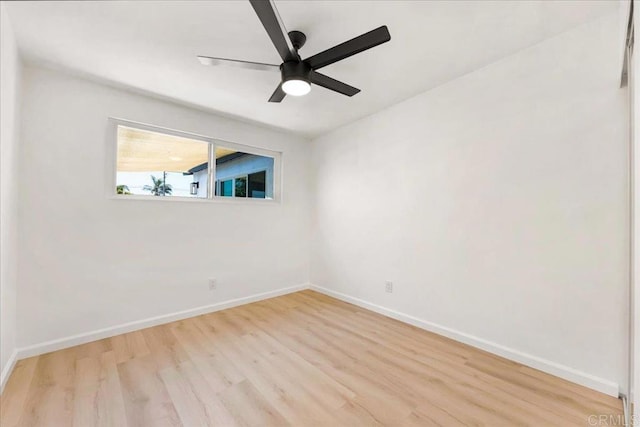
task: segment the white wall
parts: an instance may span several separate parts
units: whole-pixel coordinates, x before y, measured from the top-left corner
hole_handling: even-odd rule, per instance
[[[18,347],[24,347],[141,319],[306,283],[309,275],[309,220],[310,214],[308,141],[300,138],[126,92],[41,68],[25,67],[22,133],[20,224],[21,230],[18,302]],[[115,200],[105,197],[104,191],[108,130],[107,118],[111,116],[161,126],[283,152],[283,200],[281,204],[271,203],[178,202],[169,200]],[[218,289],[210,293],[207,282],[210,277],[218,278]]]
[[[567,32],[319,138],[313,142],[314,177],[316,198],[312,251],[311,283],[453,330],[456,335],[610,393],[617,394],[616,383],[625,384],[626,361],[628,241],[627,186],[627,92],[619,89],[618,16],[617,12]],[[384,280],[394,281],[394,293],[384,293]]]
[[[3,2],[0,6],[0,372],[0,390],[7,377],[12,364],[16,347],[16,294],[17,272],[17,214],[18,178],[17,171],[20,104],[21,65],[10,21],[5,9],[6,5]]]

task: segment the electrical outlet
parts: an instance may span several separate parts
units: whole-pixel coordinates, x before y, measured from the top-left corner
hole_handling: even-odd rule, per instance
[[[393,283],[390,281],[386,281],[385,284],[385,291],[388,293],[392,293],[393,291]]]
[[[217,287],[217,280],[215,278],[211,278],[210,280],[209,278],[209,290],[212,291],[216,289]]]

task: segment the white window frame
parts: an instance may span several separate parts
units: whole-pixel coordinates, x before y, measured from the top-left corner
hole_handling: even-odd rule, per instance
[[[249,145],[236,143],[212,137],[119,118],[110,117],[107,141],[107,175],[105,189],[107,197],[116,200],[151,200],[161,202],[179,202],[260,203],[267,204],[280,203],[282,198],[281,180],[282,166],[282,152],[262,148]],[[207,176],[208,182],[206,198],[173,196],[161,197],[150,195],[124,195],[116,193],[117,179],[117,135],[119,126],[181,137],[203,142],[208,144],[209,155]],[[273,198],[232,197],[215,195],[216,178],[216,162],[215,153],[218,146],[244,153],[273,158],[274,162],[273,169]],[[235,187],[232,191],[235,195]]]

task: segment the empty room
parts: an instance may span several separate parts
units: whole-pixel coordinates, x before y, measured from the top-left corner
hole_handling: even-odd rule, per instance
[[[628,0],[272,0],[188,1],[0,1],[0,427],[273,426],[329,427],[382,426],[640,426],[639,228],[640,122],[640,67],[634,57],[634,16],[640,16],[640,4]]]

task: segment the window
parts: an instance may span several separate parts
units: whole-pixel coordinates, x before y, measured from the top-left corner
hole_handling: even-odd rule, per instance
[[[209,144],[203,141],[123,126],[118,126],[117,137],[117,162],[116,193],[124,195],[145,195],[165,197],[184,197],[207,198],[207,180],[194,181],[191,175],[185,173],[197,165],[208,162]],[[193,192],[191,182],[198,182]]]
[[[220,195],[223,196],[228,197],[232,197],[233,195],[233,180],[225,180],[220,183],[220,189],[221,187]]]
[[[117,140],[115,194],[122,196],[144,196],[164,198],[220,199],[258,199],[277,200],[280,153],[240,145],[228,142],[219,143],[212,139],[160,128],[112,119],[115,123],[115,132]]]
[[[262,171],[260,172],[256,172],[248,175],[248,191],[249,197],[258,198],[265,198],[266,192],[266,171]]]
[[[222,146],[218,146],[215,151],[216,163],[216,194],[222,197],[251,198],[272,199],[273,195],[274,157],[266,156],[235,150]]]

